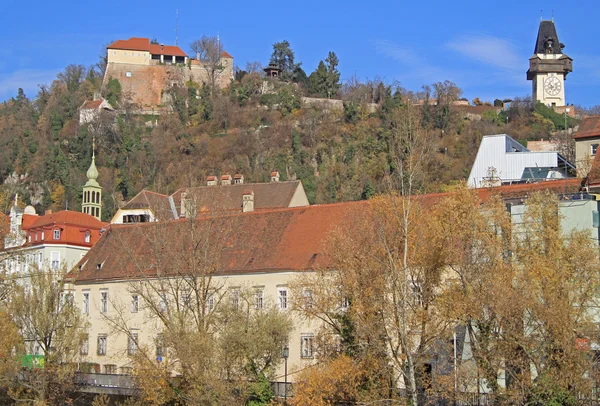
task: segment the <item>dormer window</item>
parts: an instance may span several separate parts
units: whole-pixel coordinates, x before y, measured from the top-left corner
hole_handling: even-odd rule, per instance
[[[90,243],[91,239],[91,235],[89,231],[84,234],[84,242],[86,243]]]
[[[61,234],[60,230],[53,230],[53,239],[56,240],[60,240],[60,234]]]

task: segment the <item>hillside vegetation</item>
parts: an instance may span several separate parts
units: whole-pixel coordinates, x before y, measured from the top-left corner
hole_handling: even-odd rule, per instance
[[[204,184],[205,176],[212,175],[243,173],[247,182],[265,182],[271,170],[279,170],[282,180],[301,179],[311,203],[324,203],[365,199],[386,189],[385,174],[394,171],[388,138],[395,125],[394,116],[417,109],[421,126],[432,135],[431,160],[426,178],[421,186],[424,192],[443,191],[467,177],[482,135],[506,133],[523,142],[549,137],[550,132],[564,128],[564,118],[541,106],[534,109],[529,101],[516,99],[506,111],[487,111],[477,120],[469,120],[462,109],[452,103],[461,98],[461,90],[452,82],[436,83],[414,92],[376,80],[363,82],[354,79],[340,86],[336,55],[332,52],[311,75],[307,76],[283,46],[283,57],[276,59],[279,44],[275,44],[274,60],[286,68],[281,79],[265,79],[258,64],[249,64],[246,70],[238,70],[229,87],[212,92],[207,86],[193,83],[164,90],[170,94],[172,113],[158,117],[134,115],[136,107],[127,103],[117,80],[108,78],[102,90],[102,69],[77,65],[67,66],[50,86],[40,86],[38,93],[30,98],[20,89],[14,97],[0,105],[0,175],[3,195],[1,211],[7,212],[10,196],[16,192],[22,193],[24,203],[33,204],[39,210],[80,209],[81,189],[86,180],[85,173],[90,163],[93,135],[97,143],[96,161],[100,174],[99,181],[103,188],[104,219],[110,219],[118,206],[144,188],[169,194],[181,187]],[[78,109],[85,100],[90,100],[97,90],[118,109],[117,113],[104,115],[93,123],[80,126]],[[302,105],[302,96],[337,98],[343,100],[343,109]],[[577,123],[570,118],[567,125],[571,127]]]

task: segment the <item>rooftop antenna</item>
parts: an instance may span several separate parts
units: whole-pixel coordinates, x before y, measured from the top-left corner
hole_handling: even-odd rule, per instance
[[[540,13],[540,21],[543,21],[543,10],[541,10]]]
[[[176,36],[175,43],[176,47],[178,44],[178,9],[176,9],[176,23],[175,32]]]
[[[552,10],[552,22],[554,22],[554,10]]]

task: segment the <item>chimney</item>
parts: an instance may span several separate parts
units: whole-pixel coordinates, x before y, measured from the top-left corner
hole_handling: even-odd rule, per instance
[[[160,47],[161,51],[164,51],[164,44],[160,44]]]
[[[207,186],[216,186],[218,184],[218,180],[216,176],[208,176],[207,179]]]
[[[93,97],[93,99],[94,101],[99,100],[101,99],[101,95],[100,92],[94,92]]]
[[[244,182],[244,176],[241,174],[236,174],[234,177],[234,184],[243,184]]]
[[[250,212],[254,211],[254,192],[249,190],[245,190],[243,193],[242,210],[244,212]]]
[[[231,175],[222,175],[221,178],[221,185],[231,185],[232,178]]]
[[[277,171],[273,171],[270,176],[271,182],[279,182],[280,178],[279,172]]]

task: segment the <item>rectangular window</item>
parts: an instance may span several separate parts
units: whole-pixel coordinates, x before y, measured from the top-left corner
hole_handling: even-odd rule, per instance
[[[162,357],[165,355],[165,351],[164,338],[163,338],[162,334],[158,334],[155,340],[156,346],[156,356],[158,357]]]
[[[303,305],[304,309],[311,309],[313,306],[313,293],[312,289],[304,288],[302,294],[303,292]]]
[[[45,238],[45,233],[43,230],[41,233],[41,240],[44,240]]]
[[[162,293],[164,294],[160,294],[159,303],[159,311],[164,312],[168,311],[167,310],[168,297],[166,293]]]
[[[128,355],[133,355],[136,353],[138,342],[138,333],[131,333],[128,337]]]
[[[599,144],[592,144],[591,147],[591,155],[594,156],[595,156],[597,151],[598,147]]]
[[[54,230],[53,233],[53,239],[55,240],[59,240],[60,238],[60,230]]]
[[[88,232],[86,232],[84,236],[84,242],[86,243],[90,243],[91,239],[91,234]]]
[[[230,303],[235,309],[239,309],[240,303],[240,290],[238,289],[233,289],[230,293]]]
[[[100,309],[101,313],[107,313],[108,309],[108,291],[101,291]]]
[[[301,335],[301,357],[304,358],[313,358],[314,356],[314,335],[312,334],[305,334]]]
[[[86,335],[83,339],[81,344],[80,353],[82,355],[88,355],[89,349],[89,337]]]
[[[278,308],[281,310],[286,310],[288,307],[288,289],[286,288],[278,288]]]
[[[207,297],[206,304],[206,312],[208,313],[214,310],[215,304],[215,298],[213,293],[212,293]]]
[[[105,335],[100,335],[98,336],[97,347],[97,355],[101,356],[105,356],[107,353],[107,336]]]
[[[259,310],[263,309],[264,303],[264,293],[263,289],[256,289],[255,292],[254,299],[254,303],[255,309]]]
[[[133,313],[137,313],[139,309],[139,296],[137,295],[132,295],[131,300],[131,312]]]
[[[51,251],[51,269],[54,270],[58,270],[60,265],[60,252],[53,251],[52,253]]]
[[[89,299],[90,295],[89,292],[84,292],[83,295],[83,299],[82,308],[83,314],[89,314]]]

